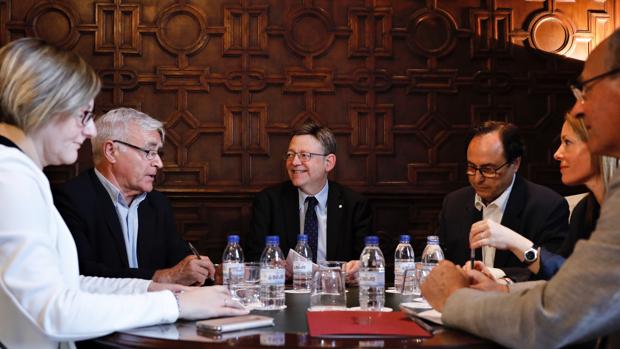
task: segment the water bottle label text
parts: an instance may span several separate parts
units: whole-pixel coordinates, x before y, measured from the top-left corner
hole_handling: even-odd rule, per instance
[[[285,281],[285,272],[284,268],[272,268],[268,269],[264,268],[260,270],[260,285],[284,285]]]
[[[404,274],[405,271],[411,269],[411,270],[415,270],[415,263],[413,262],[396,262],[395,265],[395,271],[400,274]]]
[[[223,263],[222,267],[223,279],[224,284],[228,284],[228,281],[231,276],[236,279],[242,277],[244,272],[243,265],[243,263]]]
[[[384,287],[385,283],[385,271],[359,271],[359,287]]]
[[[300,273],[311,273],[312,271],[312,262],[311,262],[307,260],[298,260],[293,263],[293,271],[295,274]]]

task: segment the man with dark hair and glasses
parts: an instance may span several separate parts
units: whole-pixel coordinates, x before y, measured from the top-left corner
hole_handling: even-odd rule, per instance
[[[505,288],[504,292],[491,291],[497,283],[476,270],[466,271],[447,261],[442,262],[430,273],[422,287],[422,294],[434,308],[442,312],[442,320],[445,325],[461,329],[511,348],[585,348],[590,340],[596,339],[596,348],[614,349],[620,346],[620,246],[620,172],[616,171],[610,181],[595,229],[587,240],[579,240],[573,252],[553,277],[548,281],[541,281],[516,283]],[[576,95],[576,101],[570,113],[578,118],[582,118],[589,134],[587,145],[593,154],[620,157],[620,109],[617,104],[620,97],[620,76],[615,73],[620,65],[620,29],[596,46],[587,58],[581,75],[582,87]]]
[[[310,121],[305,123],[293,131],[288,149],[283,156],[289,180],[273,187],[265,189],[256,196],[253,205],[253,217],[245,249],[248,259],[257,261],[264,246],[265,235],[280,235],[280,246],[285,254],[296,245],[297,235],[304,232],[308,237],[309,244],[313,252],[314,261],[336,260],[341,261],[352,261],[347,264],[348,271],[353,272],[359,267],[357,261],[363,248],[365,236],[370,233],[371,225],[370,210],[366,199],[353,191],[333,181],[328,180],[328,174],[336,166],[336,140],[334,134],[327,128]]]
[[[187,285],[202,285],[208,277],[214,275],[214,268],[207,256],[199,259],[192,254],[187,245],[177,233],[171,205],[163,194],[153,189],[156,173],[163,166],[164,124],[146,114],[130,108],[119,108],[110,111],[96,121],[97,135],[91,139],[95,168],[86,171],[54,190],[54,201],[74,237],[78,252],[80,273],[89,276],[142,278],[164,283],[175,283]]]
[[[526,180],[517,173],[524,153],[523,144],[517,127],[509,123],[493,121],[487,121],[475,129],[467,150],[467,163],[466,174],[471,186],[454,191],[445,197],[439,220],[439,235],[447,259],[461,265],[470,259],[470,238],[474,233],[484,237],[483,246],[475,251],[476,259],[480,260],[500,277],[506,275],[512,279],[524,280],[531,276],[526,264],[535,261],[537,253],[532,256],[526,254],[530,249],[537,250],[540,245],[551,251],[557,250],[564,239],[568,228],[568,205],[563,197],[549,189]],[[534,246],[529,246],[525,251],[514,251],[506,250],[502,243],[511,236],[510,231],[514,231],[534,242]]]

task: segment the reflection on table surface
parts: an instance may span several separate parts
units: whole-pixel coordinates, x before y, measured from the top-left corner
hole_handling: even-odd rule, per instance
[[[292,348],[369,347],[396,347],[471,348],[499,348],[499,345],[459,331],[443,328],[437,330],[432,338],[397,337],[329,338],[309,337],[306,319],[306,311],[310,304],[309,293],[286,293],[287,309],[279,311],[252,311],[252,313],[274,317],[275,326],[218,334],[209,333],[198,331],[194,321],[180,321],[173,324],[152,326],[122,331],[95,340],[97,344],[116,347],[181,348],[223,348],[233,346],[237,348],[271,346]],[[400,303],[411,301],[414,296],[404,296],[393,293],[386,293],[386,306],[398,311]],[[347,294],[347,307],[358,307],[358,289],[352,288]]]

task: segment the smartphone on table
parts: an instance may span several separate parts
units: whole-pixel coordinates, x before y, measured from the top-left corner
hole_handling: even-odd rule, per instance
[[[218,333],[235,331],[259,327],[274,326],[274,319],[268,316],[256,315],[253,314],[240,316],[203,320],[197,321],[196,325],[199,330]]]

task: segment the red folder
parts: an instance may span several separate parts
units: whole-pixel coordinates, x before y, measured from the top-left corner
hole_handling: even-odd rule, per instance
[[[371,336],[397,336],[420,337],[431,337],[432,335],[410,320],[406,314],[402,312],[379,312],[357,311],[321,311],[317,312],[307,312],[307,321],[310,335],[316,337],[345,336],[362,336],[366,335]]]

